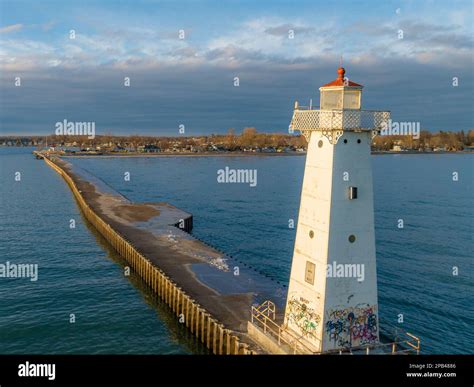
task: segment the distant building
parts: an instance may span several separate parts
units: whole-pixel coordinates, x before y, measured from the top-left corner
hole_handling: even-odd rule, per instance
[[[157,153],[161,152],[161,150],[158,146],[151,144],[147,144],[139,148],[139,151],[146,153]],[[143,149],[140,149],[141,148]]]

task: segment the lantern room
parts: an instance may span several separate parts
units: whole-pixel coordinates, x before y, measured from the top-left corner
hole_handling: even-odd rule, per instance
[[[340,110],[344,109],[359,110],[361,109],[361,95],[363,86],[349,80],[345,75],[345,69],[341,67],[338,70],[338,78],[335,80],[319,88],[320,92],[320,110]]]

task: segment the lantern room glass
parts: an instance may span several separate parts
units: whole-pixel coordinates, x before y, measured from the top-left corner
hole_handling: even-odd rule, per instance
[[[348,109],[359,110],[361,106],[360,107],[361,95],[361,90],[352,90],[345,88],[334,90],[321,90],[321,99],[320,110],[335,110]]]

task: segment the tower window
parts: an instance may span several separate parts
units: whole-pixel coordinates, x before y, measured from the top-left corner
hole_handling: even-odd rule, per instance
[[[315,231],[311,230],[309,232],[309,237],[312,239],[314,236],[314,232]]]
[[[306,261],[305,274],[305,282],[310,283],[308,284],[314,285],[315,271],[315,264],[309,261]]]
[[[360,145],[361,141],[360,138],[359,140],[358,138],[357,143],[359,143]]]
[[[347,144],[348,140],[346,139],[345,138],[343,142],[346,144]]]
[[[356,239],[355,235],[350,235],[348,239],[350,243],[354,243]]]
[[[323,141],[321,140],[319,140],[318,145],[318,146],[320,149],[323,145]]]
[[[349,198],[350,200],[357,199],[358,195],[358,192],[357,187],[354,187],[350,186],[349,189]]]

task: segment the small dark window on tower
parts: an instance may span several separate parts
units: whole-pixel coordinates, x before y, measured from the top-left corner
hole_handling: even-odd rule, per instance
[[[314,232],[312,229],[309,233],[310,238],[313,238],[314,236]]]
[[[315,264],[309,261],[306,261],[305,274],[305,282],[310,283],[308,284],[314,285],[315,273]]]
[[[344,139],[343,143],[344,142],[346,144],[348,142],[347,139]]]
[[[359,143],[360,145],[361,141],[360,138],[359,140],[358,138],[357,143]]]
[[[351,185],[349,188],[349,198],[350,200],[357,199],[357,187],[353,187]]]
[[[323,145],[323,141],[321,140],[319,140],[318,145],[318,146],[320,149]]]
[[[348,239],[350,243],[354,243],[356,239],[357,238],[353,235],[350,235]]]

